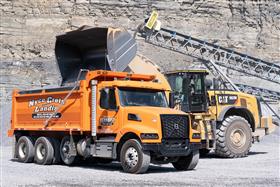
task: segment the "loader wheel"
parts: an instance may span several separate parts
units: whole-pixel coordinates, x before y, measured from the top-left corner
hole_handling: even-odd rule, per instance
[[[140,142],[138,140],[134,139],[129,139],[131,140],[127,140],[123,145],[121,149],[120,156],[121,165],[122,165],[124,171],[130,173],[140,174],[141,173],[145,173],[148,169],[150,162],[150,153],[142,150],[142,146]]]
[[[199,152],[200,151],[196,150],[191,153],[191,154],[187,156],[183,156],[179,158],[176,162],[172,162],[173,167],[180,171],[192,170],[197,166],[199,159]]]
[[[67,136],[63,138],[60,145],[60,152],[61,160],[62,160],[64,164],[69,165],[73,164],[76,160],[77,156],[74,156],[72,152],[71,154],[71,151],[70,138],[71,137]]]
[[[16,157],[17,157],[19,162],[28,163],[32,162],[34,158],[34,142],[31,137],[26,136],[21,136],[17,142],[16,147],[15,153],[16,151]]]
[[[223,121],[217,130],[216,143],[216,148],[215,152],[217,156],[218,156],[226,158],[237,158],[246,156],[248,153],[252,144],[252,129],[251,131],[250,125],[247,120],[242,117],[238,116],[229,116]]]
[[[54,157],[54,150],[53,146],[51,142],[51,139],[47,137],[41,137],[37,139],[35,143],[35,159],[34,159],[37,164],[44,165],[52,164]]]

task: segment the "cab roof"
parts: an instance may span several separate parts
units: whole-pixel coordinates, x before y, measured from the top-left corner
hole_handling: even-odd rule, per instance
[[[158,82],[154,82],[150,81],[151,82],[137,81],[119,80],[114,80],[112,81],[107,81],[101,84],[105,85],[103,86],[114,87],[122,87],[126,88],[141,89],[146,89],[157,90],[168,91],[168,87],[167,89],[163,84]]]
[[[96,80],[100,82],[104,82],[102,84],[106,86],[126,87],[141,88],[151,89],[162,90],[168,90],[170,89],[165,86],[165,84],[159,82],[155,79],[155,75],[134,74],[133,74],[125,72],[117,72],[101,70],[96,70],[98,71],[92,71],[88,72],[86,76],[86,80],[88,83],[92,80]]]

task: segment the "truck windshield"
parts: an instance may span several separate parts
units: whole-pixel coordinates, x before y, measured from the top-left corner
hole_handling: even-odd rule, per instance
[[[119,93],[120,101],[122,106],[143,106],[162,107],[168,107],[167,102],[164,91],[155,90],[145,89],[125,88],[119,88]]]

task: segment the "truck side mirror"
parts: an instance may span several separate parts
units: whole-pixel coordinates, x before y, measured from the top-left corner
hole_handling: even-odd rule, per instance
[[[169,106],[170,108],[174,108],[175,106],[175,93],[174,92],[170,92],[169,95]]]
[[[100,107],[104,109],[109,109],[109,89],[107,88],[103,88],[105,89],[100,90],[100,95],[101,93],[100,98]]]

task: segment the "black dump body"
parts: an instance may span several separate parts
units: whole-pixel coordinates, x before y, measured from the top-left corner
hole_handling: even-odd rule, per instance
[[[56,58],[61,75],[62,79],[62,85],[70,84],[76,81],[80,69],[97,70],[101,70],[123,71],[134,57],[135,57],[137,49],[136,43],[134,39],[127,31],[122,29],[104,28],[93,28],[85,26],[80,28],[62,35],[57,36],[56,40],[55,51]]]

